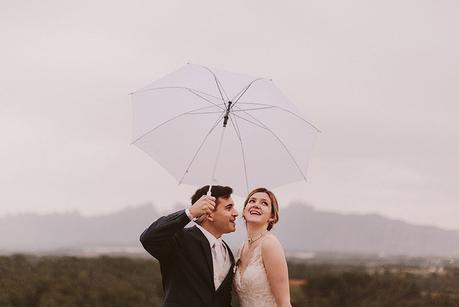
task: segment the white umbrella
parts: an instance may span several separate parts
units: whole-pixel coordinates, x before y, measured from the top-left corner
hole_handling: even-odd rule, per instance
[[[252,188],[263,186],[273,188],[292,182],[306,180],[306,173],[313,140],[319,130],[301,116],[297,107],[286,98],[270,79],[252,77],[197,65],[188,64],[178,70],[131,94],[133,105],[133,143],[152,157],[181,183],[196,185],[217,184],[232,186],[235,194],[243,196]]]

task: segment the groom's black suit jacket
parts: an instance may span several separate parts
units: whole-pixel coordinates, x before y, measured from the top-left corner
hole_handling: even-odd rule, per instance
[[[190,221],[184,210],[182,210],[160,218],[151,224],[140,236],[140,240],[145,249],[154,257],[159,260],[165,297],[164,298],[164,306],[169,307],[224,307],[231,306],[231,294],[233,274],[234,258],[229,248],[225,242],[231,261],[231,267],[225,279],[219,288],[215,290],[213,278],[213,268],[212,257],[209,242],[202,232],[196,226],[189,228],[184,228]]]

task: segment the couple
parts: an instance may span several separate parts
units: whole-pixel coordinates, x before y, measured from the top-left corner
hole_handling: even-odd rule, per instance
[[[163,306],[190,307],[224,307],[231,306],[231,295],[233,284],[242,307],[262,307],[291,306],[290,300],[287,265],[282,247],[276,237],[268,232],[278,220],[278,203],[273,193],[261,187],[250,192],[244,203],[243,216],[246,222],[248,238],[243,244],[238,253],[238,259],[236,263],[230,248],[221,238],[223,234],[235,231],[235,220],[238,215],[231,197],[232,188],[221,186],[211,186],[211,196],[206,196],[209,186],[204,186],[191,197],[191,207],[160,218],[142,233],[140,240],[145,249],[154,257],[159,260],[165,297]],[[184,228],[192,219],[198,224],[190,228]]]

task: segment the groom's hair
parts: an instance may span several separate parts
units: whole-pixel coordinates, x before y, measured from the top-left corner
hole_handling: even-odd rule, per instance
[[[216,185],[211,187],[211,196],[212,196],[216,198],[216,204],[214,208],[215,211],[218,205],[218,198],[228,199],[231,195],[233,191],[231,187],[227,186],[222,186]],[[196,191],[191,198],[191,204],[193,204],[198,200],[204,195],[206,195],[209,189],[209,185],[206,185]],[[202,215],[202,216],[198,218],[195,222],[200,225],[201,225],[204,220],[206,216],[207,215]]]
[[[215,197],[217,200],[220,196],[220,198],[227,199],[232,195],[233,190],[231,187],[227,186],[213,185],[211,189],[211,196]],[[209,185],[206,185],[196,191],[191,198],[191,204],[193,204],[198,200],[204,195],[206,195],[209,189]],[[216,201],[216,206],[218,205],[218,201]]]

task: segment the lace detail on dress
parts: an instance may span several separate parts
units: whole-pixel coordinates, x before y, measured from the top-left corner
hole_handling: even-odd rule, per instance
[[[277,306],[269,285],[265,268],[262,261],[261,252],[261,244],[260,244],[254,248],[250,261],[242,273],[238,265],[236,269],[233,282],[234,288],[239,298],[240,306],[243,307],[275,307]],[[243,248],[243,245],[238,253],[238,259]]]

